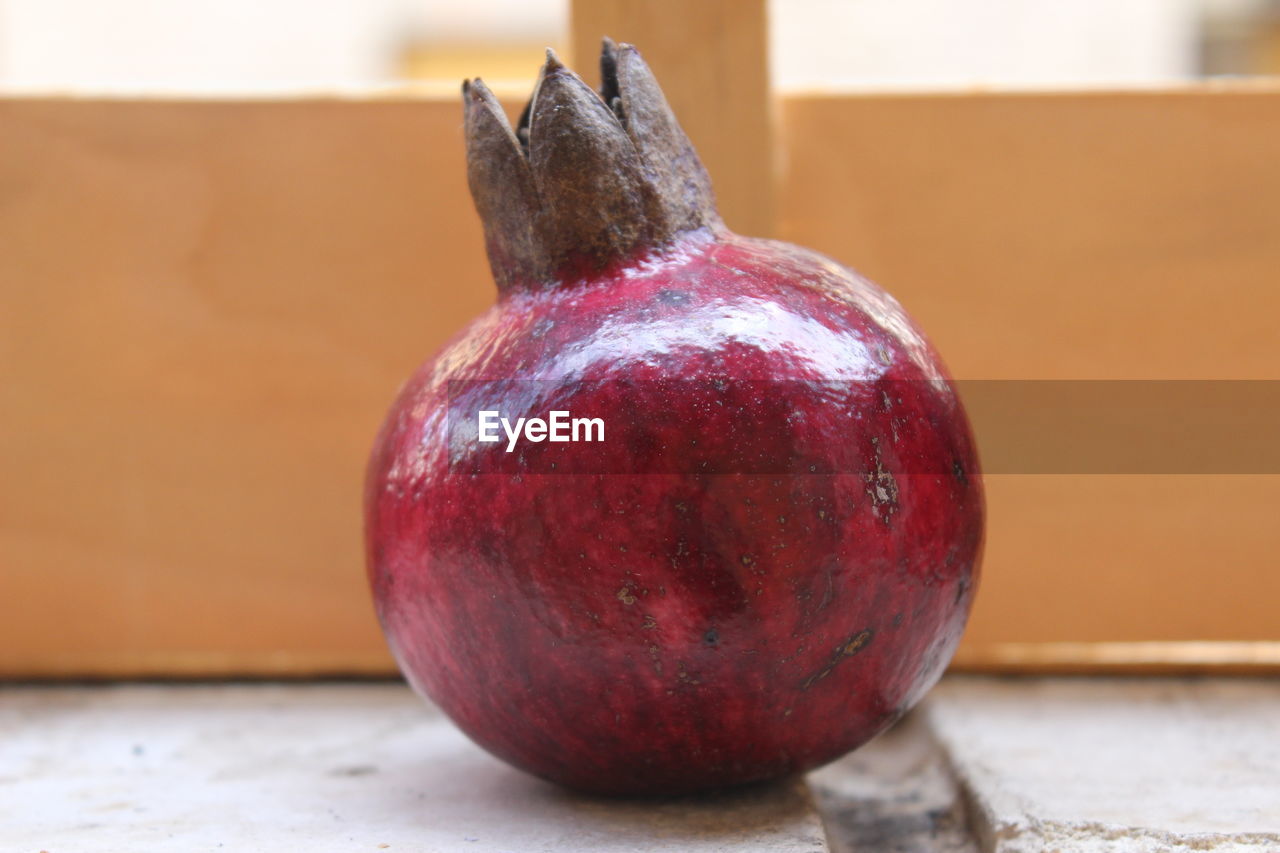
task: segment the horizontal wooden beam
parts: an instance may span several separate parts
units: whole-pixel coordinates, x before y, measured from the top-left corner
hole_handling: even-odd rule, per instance
[[[389,673],[391,668],[365,588],[359,511],[365,455],[388,403],[411,370],[495,298],[464,181],[457,96],[240,101],[0,99],[0,484],[0,677]],[[788,163],[780,199],[786,238],[827,252],[879,280],[917,316],[961,378],[1280,378],[1274,331],[1280,251],[1280,90],[1227,85],[1165,92],[936,96],[789,96],[780,103]],[[985,572],[960,664],[1057,668],[1065,655],[1111,643],[1275,643],[1280,477],[1006,476],[988,478],[991,515]],[[1115,665],[1081,651],[1080,665],[1103,670]]]

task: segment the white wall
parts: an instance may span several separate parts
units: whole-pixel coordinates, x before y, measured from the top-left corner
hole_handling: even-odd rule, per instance
[[[1163,82],[1195,74],[1198,45],[1199,0],[774,0],[770,3],[775,84],[784,89],[838,87],[948,87],[974,85],[1057,86],[1150,83]]]
[[[216,91],[255,89],[326,88],[387,82],[393,78],[397,51],[403,40],[412,37],[450,38],[475,41],[525,36],[536,39],[558,33],[565,25],[568,0],[0,0],[0,86],[11,89],[102,89]]]
[[[515,38],[552,41],[565,28],[568,0],[0,0],[0,86],[10,89],[60,90],[237,91],[248,89],[317,89],[388,82],[393,78],[398,47],[407,38],[452,39],[471,42]],[[1194,72],[1198,13],[1201,3],[1251,2],[1247,0],[772,0],[774,74],[781,88],[992,85],[1065,85],[1162,82]]]

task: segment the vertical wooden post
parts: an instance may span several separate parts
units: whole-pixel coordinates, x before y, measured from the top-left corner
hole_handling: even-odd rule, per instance
[[[602,36],[637,45],[651,66],[675,112],[711,173],[721,213],[729,227],[743,234],[766,237],[774,234],[775,186],[772,109],[769,84],[766,0],[573,0],[571,8],[570,41],[574,68],[594,85],[598,84],[598,59]]]

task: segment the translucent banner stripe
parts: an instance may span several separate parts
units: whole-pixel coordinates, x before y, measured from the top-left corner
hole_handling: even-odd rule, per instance
[[[962,448],[935,447],[927,454],[898,452],[901,435],[912,434],[911,448],[927,445],[934,418],[937,406],[911,401],[946,400],[945,389],[912,387],[902,381],[808,382],[710,378],[627,384],[518,380],[457,380],[449,382],[448,461],[455,472],[482,474],[632,474],[867,475],[881,467],[895,476],[956,476],[953,457],[963,456]],[[1280,474],[1280,380],[964,380],[953,383],[972,424],[985,474]],[[804,406],[809,422],[801,424],[794,401],[820,399],[821,404]]]

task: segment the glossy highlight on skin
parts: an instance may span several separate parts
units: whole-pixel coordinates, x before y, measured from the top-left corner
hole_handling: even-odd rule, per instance
[[[979,469],[967,421],[936,353],[891,296],[815,252],[708,228],[687,232],[665,247],[557,286],[512,288],[406,383],[383,426],[370,461],[365,498],[369,574],[380,620],[403,673],[482,747],[533,774],[576,788],[610,794],[673,794],[737,785],[801,772],[842,756],[891,724],[935,683],[956,648],[974,594],[982,545],[984,507]],[[610,429],[603,444],[530,444],[508,457],[502,444],[471,444],[451,430],[450,407],[470,411],[501,407],[505,416],[544,416],[551,407],[604,418]],[[703,379],[741,403],[729,409],[685,389]],[[752,465],[765,457],[802,461],[786,471]],[[576,463],[564,474],[549,467],[558,458]]]

